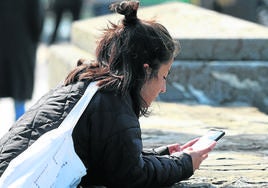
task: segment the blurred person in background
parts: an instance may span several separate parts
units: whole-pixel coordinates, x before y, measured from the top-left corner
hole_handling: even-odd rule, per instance
[[[55,20],[55,24],[51,38],[49,42],[51,44],[55,43],[57,39],[58,34],[58,30],[63,17],[63,15],[66,11],[67,12],[71,13],[72,19],[74,21],[80,19],[81,9],[83,2],[82,0],[50,0],[49,2],[48,9],[53,13]]]
[[[0,98],[9,97],[14,98],[15,114],[15,118],[18,119],[25,111],[25,101],[32,98],[32,96],[34,85],[34,75],[36,59],[36,52],[43,25],[44,17],[44,13],[43,4],[38,0],[1,0],[0,3]]]
[[[109,7],[110,3],[111,5],[112,0],[90,0],[91,8],[92,8],[92,12],[93,16],[99,16],[111,13],[111,12],[108,7]]]

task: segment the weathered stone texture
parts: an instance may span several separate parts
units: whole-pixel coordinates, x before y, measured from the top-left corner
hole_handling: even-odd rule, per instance
[[[266,86],[268,85],[268,61],[253,61],[249,62],[243,61],[175,61],[169,79],[169,85],[167,93],[160,96],[160,99],[167,101],[194,101],[201,104],[220,105],[226,105],[234,103],[243,103],[257,107],[263,111],[268,113],[268,90]]]
[[[192,139],[204,135],[209,128],[216,128],[225,130],[226,134],[218,143],[214,150],[210,153],[208,158],[201,164],[201,166],[189,180],[181,182],[173,186],[173,188],[182,188],[186,187],[195,188],[214,188],[218,187],[231,188],[235,187],[246,188],[264,188],[268,187],[268,116],[260,112],[255,108],[246,106],[224,107],[213,107],[205,105],[189,104],[182,104],[155,102],[152,107],[152,115],[148,118],[141,118],[141,124],[144,142],[144,147],[151,147],[165,144],[178,143],[183,144]]]

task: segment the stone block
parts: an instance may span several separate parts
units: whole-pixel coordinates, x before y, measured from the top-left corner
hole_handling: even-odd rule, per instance
[[[183,38],[179,40],[181,44],[182,48],[181,52],[176,59],[181,60],[224,60],[222,61],[231,60],[235,60],[239,61],[243,60],[247,61],[254,60],[268,60],[268,39],[238,38],[223,38],[225,39],[217,38],[218,39],[200,38],[193,39],[191,40]]]
[[[62,43],[64,44],[54,45],[49,48],[48,55],[48,70],[49,68],[48,75],[49,73],[48,80],[48,84],[49,88],[55,87],[58,83],[64,81],[65,78],[72,68],[73,69],[76,65],[77,61],[82,58],[87,59],[93,59],[92,55],[71,44],[67,43]]]
[[[267,83],[268,67],[268,28],[260,25],[192,5],[185,3],[174,2],[148,7],[142,7],[138,14],[143,19],[154,19],[164,25],[170,32],[174,38],[180,41],[182,48],[181,52],[176,58],[170,78],[167,93],[159,96],[158,100],[177,102],[193,102],[212,105],[225,105],[241,103],[254,106],[268,113],[268,90],[266,89]],[[58,70],[50,83],[54,84],[56,80],[63,79],[61,75],[65,75],[73,67],[79,58],[92,59],[95,53],[96,43],[102,32],[110,22],[116,23],[124,17],[118,14],[110,14],[103,16],[95,17],[90,19],[74,22],[72,26],[71,37],[71,44],[51,47],[52,54],[51,58],[53,71]]]
[[[174,2],[148,7],[143,7],[142,6],[138,14],[142,19],[154,19],[164,25],[170,32],[173,37],[182,42],[182,50],[177,59],[190,60],[268,60],[268,28],[261,25],[226,15],[222,14],[186,3]],[[104,16],[97,17],[90,19],[76,22],[73,24],[71,37],[72,43],[78,46],[88,52],[93,53],[96,46],[96,42],[102,31],[109,22],[117,23],[124,16],[116,14],[111,14]]]
[[[268,91],[267,87],[268,83],[268,61],[253,61],[249,62],[241,61],[175,61],[173,65],[171,73],[169,77],[169,82],[168,91],[164,94],[160,94],[160,99],[166,101],[181,101],[179,102],[194,101],[202,104],[217,105],[228,105],[236,103],[251,105],[257,107],[263,111],[268,113]]]

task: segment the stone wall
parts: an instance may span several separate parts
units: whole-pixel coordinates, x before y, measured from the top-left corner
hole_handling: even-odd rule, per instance
[[[257,107],[264,112],[268,112],[268,90],[266,86],[268,83],[268,66],[267,62],[259,61],[175,61],[170,76],[167,93],[159,95],[162,101],[174,101],[193,102],[217,106],[236,105],[249,105]]]
[[[184,3],[168,3],[140,9],[139,16],[143,19],[154,19],[166,26],[174,38],[180,41],[182,49],[173,66],[172,74],[169,78],[169,89],[167,93],[158,98],[164,101],[187,102],[195,102],[203,104],[218,105],[243,104],[252,105],[257,107],[263,111],[268,113],[268,99],[267,80],[268,70],[267,66],[268,62],[268,28],[260,25],[191,5]],[[103,30],[110,21],[116,23],[123,17],[121,15],[112,14],[76,22],[72,25],[71,39],[71,44],[55,46],[51,48],[50,64],[53,71],[53,75],[51,75],[52,85],[73,67],[74,67],[78,58],[84,58],[88,59],[93,58],[97,40]]]

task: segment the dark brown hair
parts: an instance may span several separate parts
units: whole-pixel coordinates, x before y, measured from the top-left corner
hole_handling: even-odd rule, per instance
[[[89,64],[85,64],[83,60],[79,60],[77,68],[72,71],[67,77],[65,81],[66,85],[76,81],[88,79],[98,81],[101,90],[110,89],[122,95],[129,93],[132,97],[134,110],[137,116],[146,114],[148,109],[145,102],[141,96],[140,91],[148,76],[144,68],[144,64],[148,64],[151,71],[149,78],[156,77],[160,66],[166,63],[173,58],[179,49],[179,44],[174,41],[167,30],[164,26],[152,20],[148,21],[137,19],[137,12],[139,5],[139,1],[123,1],[111,5],[109,9],[125,16],[122,22],[118,24],[110,23],[110,27],[105,29],[96,49],[96,62]]]

